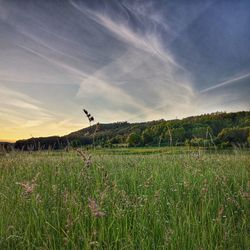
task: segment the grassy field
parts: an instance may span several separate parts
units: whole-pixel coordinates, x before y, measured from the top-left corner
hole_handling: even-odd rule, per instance
[[[250,185],[249,171],[250,167],[250,152],[233,151],[229,153],[217,152],[210,153],[194,151],[165,149],[119,149],[110,151],[104,150],[88,151],[88,154],[74,151],[62,152],[13,153],[0,156],[0,249],[160,249],[250,249],[249,233],[250,229],[249,211]]]

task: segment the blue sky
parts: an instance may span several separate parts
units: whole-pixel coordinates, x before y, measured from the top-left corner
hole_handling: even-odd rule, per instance
[[[217,111],[250,110],[250,10],[250,0],[234,1],[198,1],[142,0],[138,1],[98,0],[40,1],[36,0],[28,1],[0,0],[0,139],[11,140],[33,136],[62,135],[88,125],[81,112],[83,107],[89,110],[99,122],[127,121],[131,122],[158,119],[170,119]]]

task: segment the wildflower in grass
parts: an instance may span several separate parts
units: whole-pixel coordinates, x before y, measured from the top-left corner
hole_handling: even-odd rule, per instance
[[[94,199],[89,199],[89,202],[88,207],[90,208],[91,214],[95,217],[101,217],[105,216],[105,212],[101,211],[97,203]]]

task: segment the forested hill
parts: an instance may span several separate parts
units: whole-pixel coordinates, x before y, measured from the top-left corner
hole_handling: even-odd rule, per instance
[[[212,146],[217,145],[221,147],[228,147],[232,145],[246,146],[250,146],[250,111],[242,111],[233,113],[217,112],[215,113],[189,117],[182,119],[169,120],[169,121],[162,120],[139,123],[118,122],[107,124],[94,124],[91,126],[69,134],[70,135],[38,138],[32,138],[25,140],[20,140],[15,143],[15,148],[23,150],[52,149],[59,149],[68,146],[79,147],[77,146],[92,145],[105,147],[120,146],[156,146],[190,145],[195,146],[203,145]]]

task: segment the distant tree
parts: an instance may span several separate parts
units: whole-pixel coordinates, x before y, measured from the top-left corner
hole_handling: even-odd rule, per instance
[[[76,148],[80,146],[81,144],[80,140],[79,139],[76,139],[72,140],[70,144],[71,144],[72,147]]]
[[[137,146],[139,146],[141,143],[141,136],[137,133],[134,132],[130,134],[129,135],[127,139],[128,146],[132,147]]]
[[[111,138],[111,140],[110,138],[108,142],[112,144],[117,144],[122,142],[122,138],[120,136],[116,135],[117,136]]]
[[[218,138],[221,142],[238,143],[247,143],[250,130],[250,127],[247,127],[243,128],[226,128],[224,129],[219,133]]]
[[[240,126],[242,127],[246,127],[250,126],[250,118],[244,117],[246,118],[242,118],[239,123]]]
[[[184,142],[185,140],[185,129],[181,127],[179,128],[175,128],[171,131],[172,133],[173,143],[176,144],[179,142]]]
[[[195,127],[192,129],[192,133],[193,137],[203,138],[207,138],[208,136],[209,131],[211,134],[211,128],[209,127],[202,126],[204,127]]]
[[[153,140],[153,136],[151,131],[149,130],[151,129],[145,129],[142,134],[142,141],[144,145],[150,144]]]
[[[202,138],[194,138],[189,141],[189,145],[194,146],[204,146],[204,139]]]
[[[247,139],[248,145],[250,148],[250,132]]]

